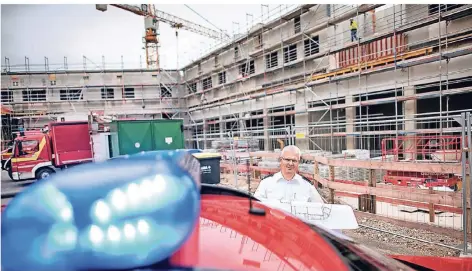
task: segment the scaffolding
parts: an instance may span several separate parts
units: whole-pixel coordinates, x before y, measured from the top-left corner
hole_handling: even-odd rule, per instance
[[[235,121],[228,115],[239,116],[239,111],[247,112],[251,117],[251,121],[246,121],[246,130],[267,145],[263,149],[270,150],[277,147],[269,142],[275,137],[267,131],[276,129],[285,130],[287,142],[302,139],[309,139],[309,149],[339,152],[347,148],[359,148],[372,150],[375,155],[380,155],[382,138],[406,134],[457,135],[460,131],[457,119],[461,112],[471,111],[472,107],[466,104],[458,104],[457,100],[471,92],[471,70],[465,64],[463,69],[450,70],[450,61],[460,60],[471,53],[472,24],[468,16],[472,15],[472,5],[395,5],[380,12],[375,12],[381,5],[302,5],[286,14],[281,14],[277,20],[261,25],[236,42],[249,48],[252,41],[256,44],[255,49],[238,60],[222,64],[220,68],[202,72],[196,76],[186,77],[186,83],[192,83],[224,71],[228,75],[234,67],[262,58],[259,64],[265,66],[242,78],[230,78],[224,83],[202,90],[195,88],[186,95],[189,114],[203,119],[192,124],[193,136],[189,141],[198,141],[209,146],[205,141],[217,140],[230,132],[241,132],[241,128],[233,125],[229,127],[224,123]],[[351,18],[358,22],[358,39],[351,43],[349,30],[341,31],[335,30]],[[440,70],[433,70],[424,76],[410,76],[410,69],[421,67],[431,63],[437,63]],[[297,43],[305,46],[304,56],[285,64],[284,58],[291,58],[290,45]],[[233,46],[211,52],[185,68],[190,75],[194,66],[217,56]],[[220,115],[220,126],[209,128],[203,123]],[[424,29],[432,25],[438,34],[428,29],[428,36],[415,36],[415,30]],[[259,38],[268,36],[267,31],[274,37],[280,34],[280,39],[271,38],[272,44],[260,44]],[[302,25],[299,18],[308,11],[314,19]],[[213,99],[192,103],[196,94],[211,97],[213,92]],[[282,63],[275,63],[270,54],[279,51],[282,55]],[[388,83],[379,83],[378,77],[388,72],[391,77]],[[284,26],[293,21],[295,32],[283,33]],[[350,89],[356,84],[358,91],[345,93],[346,81]],[[432,110],[425,109],[427,103],[439,100]],[[287,72],[294,67],[303,69],[300,73]],[[451,21],[461,21],[452,30],[449,25]],[[263,100],[263,106],[254,107],[254,101]],[[309,121],[296,121],[307,114]],[[325,39],[319,38],[323,30],[327,32]],[[251,79],[261,83],[254,87],[251,83]],[[215,94],[230,89],[227,95]],[[252,109],[263,113],[253,114]],[[285,103],[276,101],[283,98]],[[319,15],[323,10],[327,15]],[[381,106],[389,109],[382,111]]]
[[[140,60],[141,69],[125,68],[126,64],[121,56],[121,63],[107,63],[103,55],[100,63],[95,62],[84,55],[82,65],[69,63],[67,57],[64,57],[64,62],[51,64],[46,56],[43,65],[29,63],[29,58],[25,57],[25,65],[11,65],[9,59],[5,57],[2,69],[2,105],[10,105],[13,109],[12,117],[19,123],[11,129],[16,132],[21,125],[26,129],[34,129],[41,128],[44,124],[65,114],[74,114],[89,115],[97,112],[120,119],[133,117],[148,118],[183,118],[182,114],[185,110],[185,105],[181,93],[182,82],[177,70],[154,70],[144,69]],[[133,74],[145,79],[133,80]],[[116,78],[110,78],[110,74],[116,76]],[[146,79],[148,75],[151,79]]]

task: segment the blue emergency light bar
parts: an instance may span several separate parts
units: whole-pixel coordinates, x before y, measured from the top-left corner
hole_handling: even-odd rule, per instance
[[[142,157],[138,159],[121,159],[82,165],[54,174],[48,179],[36,182],[15,197],[2,214],[2,270],[8,271],[41,270],[98,270],[136,268],[143,267],[167,259],[181,247],[190,235],[198,220],[200,208],[199,178],[200,174],[198,163],[193,156],[185,152],[180,152],[176,157],[167,155]]]

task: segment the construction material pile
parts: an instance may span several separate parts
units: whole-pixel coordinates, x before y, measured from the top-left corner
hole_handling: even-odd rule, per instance
[[[211,144],[211,148],[214,149],[218,150],[241,149],[248,149],[251,151],[258,151],[259,149],[259,141],[256,139],[239,139],[235,140],[231,139],[222,139],[218,140],[213,140]]]
[[[346,150],[343,150],[342,153],[347,159],[348,157],[357,159],[361,160],[365,160],[370,159],[370,152],[369,150],[357,149],[350,149]]]
[[[204,152],[216,153],[220,153],[222,157],[221,161],[226,163],[237,164],[246,164],[246,160],[248,160],[249,156],[248,152],[260,151],[259,145],[259,141],[256,139],[234,139],[224,138],[226,139],[213,140],[211,143],[211,149],[205,149]]]

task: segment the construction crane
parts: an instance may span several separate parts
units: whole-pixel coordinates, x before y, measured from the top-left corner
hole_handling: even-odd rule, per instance
[[[169,24],[172,27],[177,29],[184,29],[210,38],[222,41],[228,40],[230,38],[228,34],[208,28],[161,11],[154,8],[154,5],[150,4],[143,4],[139,6],[124,4],[111,4],[111,5],[131,12],[144,17],[145,27],[145,35],[143,39],[144,41],[146,53],[146,64],[148,69],[154,69],[159,70],[160,68],[158,49],[159,39],[158,40],[159,21]],[[103,12],[107,10],[107,4],[96,4],[96,9]],[[176,37],[178,34],[176,30]]]

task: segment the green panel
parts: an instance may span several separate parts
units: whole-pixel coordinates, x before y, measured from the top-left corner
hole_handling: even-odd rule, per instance
[[[184,140],[182,128],[183,122],[182,120],[155,120],[152,122],[153,130],[154,150],[165,150],[184,149]]]
[[[153,150],[152,137],[151,123],[148,121],[118,121],[119,151],[120,155],[130,154],[134,154],[143,151],[148,151]]]

